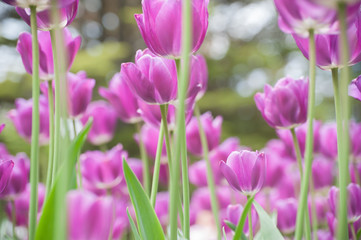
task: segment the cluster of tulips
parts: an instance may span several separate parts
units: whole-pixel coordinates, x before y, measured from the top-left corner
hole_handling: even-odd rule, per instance
[[[349,96],[361,101],[361,76],[351,82],[349,66],[361,62],[361,0],[273,0],[279,13],[279,25],[281,30],[293,36],[297,45],[310,63],[310,78],[282,78],[273,86],[265,85],[264,92],[255,94],[255,102],[265,121],[276,130],[278,138],[270,140],[262,150],[256,151],[241,145],[237,136],[221,141],[222,117],[208,112],[201,114],[197,102],[206,92],[208,77],[206,61],[202,55],[196,54],[206,35],[208,24],[208,0],[142,0],[143,13],[134,15],[147,49],[136,51],[134,62],[123,63],[119,72],[114,75],[107,88],[102,86],[98,92],[105,100],[91,101],[96,80],[88,78],[84,71],[74,73],[68,72],[81,45],[81,37],[73,37],[67,27],[77,14],[78,0],[1,0],[15,7],[22,19],[31,26],[31,33],[21,33],[17,44],[25,69],[33,78],[33,99],[16,99],[15,106],[8,114],[19,135],[31,143],[31,155],[30,160],[23,152],[13,156],[0,144],[0,198],[4,205],[8,220],[1,229],[5,229],[4,237],[19,239],[144,239],[311,239],[330,240],[361,239],[361,124],[349,119]],[[334,87],[336,122],[323,123],[314,119],[316,66],[330,73]],[[120,143],[109,150],[104,146],[113,139],[118,120],[138,128],[133,140],[139,145],[141,160],[131,157]],[[40,183],[38,179],[39,157],[39,145],[49,145],[46,182]],[[86,140],[102,150],[81,152],[81,147]]]

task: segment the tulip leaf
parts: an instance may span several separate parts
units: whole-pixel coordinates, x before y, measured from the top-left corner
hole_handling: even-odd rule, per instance
[[[225,227],[222,228],[223,238],[225,240],[227,240],[227,236],[225,231]]]
[[[35,240],[49,239],[53,239],[55,228],[55,224],[56,218],[55,214],[56,210],[56,195],[57,189],[60,184],[64,184],[62,180],[65,174],[66,174],[64,165],[60,169],[55,181],[54,185],[51,189],[48,197],[43,205],[42,212],[36,232]],[[75,167],[78,155],[86,139],[92,124],[92,119],[89,119],[86,125],[70,145],[68,156],[69,161],[68,166],[69,166],[68,171],[71,172]],[[71,187],[71,183],[69,180],[69,184],[66,188],[68,191]]]
[[[237,227],[235,231],[235,236],[234,234],[233,240],[236,240],[241,239],[243,231],[244,226],[246,219],[248,213],[251,209],[254,198],[254,196],[253,196],[249,198],[245,206],[240,219],[238,223]]]
[[[160,223],[153,208],[152,207],[149,199],[143,189],[139,181],[125,160],[123,158],[123,167],[124,175],[128,189],[131,200],[135,210],[138,228],[142,239],[153,240],[164,240],[165,236]]]
[[[128,208],[126,209],[128,218],[131,228],[133,235],[135,240],[141,240],[140,236],[139,235],[138,231],[132,218],[130,215]]]
[[[267,239],[276,239],[280,240],[284,240],[283,236],[282,235],[277,228],[272,219],[262,207],[256,202],[254,202],[254,205],[259,217],[260,221],[260,232],[263,237],[263,239],[266,239],[264,236],[267,236]]]
[[[361,237],[361,230],[360,228],[357,232],[357,239],[360,239]]]
[[[224,219],[224,223],[233,231],[237,230],[236,229],[236,225],[235,225],[229,221],[225,220]]]

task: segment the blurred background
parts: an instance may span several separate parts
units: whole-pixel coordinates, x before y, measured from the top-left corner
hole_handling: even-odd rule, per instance
[[[262,91],[265,84],[273,85],[279,79],[285,76],[296,78],[307,76],[308,62],[297,48],[292,37],[281,32],[277,24],[277,14],[272,0],[211,0],[209,6],[209,26],[206,38],[199,52],[206,57],[209,71],[208,91],[200,102],[201,112],[211,111],[213,115],[223,115],[222,141],[231,136],[240,137],[241,144],[260,150],[270,138],[276,137],[275,131],[266,124],[254,103],[253,96],[258,91]],[[120,63],[133,61],[136,50],[146,48],[136,24],[133,14],[142,12],[140,0],[84,0],[80,2],[77,19],[69,26],[74,35],[81,35],[83,39],[81,49],[75,59],[71,71],[75,73],[84,69],[90,77],[96,79],[96,86],[93,93],[93,100],[101,98],[98,93],[99,86],[106,86],[113,75],[120,70]],[[18,17],[13,7],[0,3],[0,123],[6,122],[6,128],[0,135],[0,141],[5,143],[12,154],[23,151],[29,154],[31,146],[19,137],[7,116],[7,112],[14,107],[14,99],[19,98],[31,98],[31,79],[24,69],[20,57],[15,48],[19,34],[24,31],[30,31],[29,27]],[[334,119],[332,82],[330,72],[317,69],[317,101],[316,118],[325,121]],[[134,140],[135,126],[123,124],[119,120],[115,138],[108,145],[109,149],[120,141],[133,157],[138,156],[138,147]],[[360,103],[352,102],[354,118],[361,119]],[[353,67],[354,78],[361,73],[361,66],[357,65]],[[42,147],[41,152],[42,158],[46,159],[48,147]],[[86,144],[85,149],[94,149],[92,145]]]

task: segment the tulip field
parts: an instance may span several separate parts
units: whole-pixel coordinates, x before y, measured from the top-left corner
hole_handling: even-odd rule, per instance
[[[109,65],[99,57],[93,69],[73,71],[74,66],[85,66],[91,57],[81,57],[85,47],[92,43],[107,45],[110,38],[90,41],[100,28],[96,23],[84,24],[77,14],[84,14],[83,4],[96,13],[96,1],[62,0],[0,0],[0,8],[6,7],[28,30],[17,32],[15,51],[27,82],[31,88],[27,96],[20,96],[6,105],[12,108],[6,112],[6,124],[0,120],[0,157],[0,239],[59,240],[106,240],[111,239],[168,240],[288,240],[357,240],[361,239],[361,123],[357,111],[361,106],[361,74],[358,78],[354,70],[361,61],[361,0],[261,0],[266,4],[270,4],[277,19],[278,28],[306,64],[306,75],[290,76],[286,74],[272,81],[261,81],[261,87],[250,96],[251,104],[258,111],[256,116],[274,137],[263,136],[267,142],[260,147],[248,146],[236,132],[225,138],[222,132],[225,127],[231,132],[229,122],[238,122],[237,113],[231,114],[232,119],[213,113],[200,103],[208,101],[208,106],[221,102],[228,97],[207,97],[216,87],[208,82],[216,71],[209,64],[210,52],[220,53],[225,40],[213,45],[207,39],[210,31],[217,32],[208,20],[218,11],[212,11],[216,1],[202,0],[139,0],[139,10],[129,21],[136,26],[138,40],[133,41],[146,47],[133,51],[128,49],[131,58],[124,62],[119,55],[116,67],[104,83],[93,77],[96,71]],[[327,89],[331,91],[331,120],[323,121],[316,109],[328,109],[319,98],[322,93],[317,87],[322,79],[329,79]],[[114,31],[127,25],[118,24],[118,15],[108,13],[101,20],[106,29]],[[14,152],[8,143],[18,137],[29,146],[28,154],[22,151]],[[250,66],[260,64],[256,53],[244,56]],[[217,67],[218,72],[226,71],[228,54]],[[90,29],[84,38],[72,28],[75,23],[78,29]],[[231,31],[247,31],[247,20],[242,28]],[[127,140],[127,144],[118,140],[120,135]],[[12,128],[12,134],[2,135]]]

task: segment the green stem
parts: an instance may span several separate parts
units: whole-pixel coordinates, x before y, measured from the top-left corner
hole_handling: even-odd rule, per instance
[[[170,239],[177,239],[177,203],[179,184],[180,171],[179,170],[180,163],[180,159],[182,144],[185,140],[183,139],[185,134],[184,135],[185,117],[185,102],[189,79],[190,57],[192,38],[191,25],[192,19],[191,0],[184,0],[182,3],[182,40],[181,47],[182,51],[181,56],[181,70],[179,74],[178,81],[178,107],[176,113],[176,127],[174,136],[175,142],[174,161],[172,169],[172,174],[170,174],[171,179],[170,184],[170,212],[169,216],[170,222]],[[183,226],[184,228],[188,228],[190,226]],[[187,159],[182,158],[182,162]],[[187,171],[189,169],[182,169]],[[186,163],[181,164],[184,166]]]
[[[357,235],[355,230],[354,223],[351,223],[350,225],[352,234],[353,240],[357,240]]]
[[[139,143],[141,159],[143,163],[143,181],[144,189],[147,195],[149,196],[150,190],[150,177],[149,166],[149,162],[145,148],[145,146],[141,136],[141,124],[138,122],[136,125],[139,136]]]
[[[30,198],[29,223],[29,240],[34,240],[37,222],[38,198],[38,179],[39,175],[38,171],[39,165],[39,130],[40,126],[39,119],[39,97],[40,93],[39,72],[39,50],[37,30],[36,6],[30,6],[32,42],[33,64],[32,87],[33,104],[32,115],[32,126],[31,149],[31,155],[30,178],[31,189]]]
[[[341,152],[339,152],[340,157],[339,160],[339,187],[340,191],[339,198],[338,229],[337,233],[338,239],[348,239],[347,209],[347,187],[349,180],[348,161],[349,163],[349,111],[350,113],[349,107],[348,86],[350,78],[350,71],[348,66],[349,56],[349,50],[347,36],[347,27],[346,18],[347,14],[346,3],[342,2],[339,2],[338,7],[338,14],[340,25],[340,41],[341,39],[340,47],[341,45],[340,51],[341,61],[343,68],[341,71],[341,78],[339,91],[341,104],[341,116],[343,128],[342,129],[342,135],[338,136],[338,140],[341,140]]]
[[[245,206],[244,207],[243,211],[236,228],[235,230],[235,234],[234,235],[233,240],[237,240],[241,239],[241,237],[243,230],[246,219],[247,214],[251,211],[253,201],[255,196],[249,197],[247,195],[247,202]]]
[[[310,183],[311,203],[312,225],[313,240],[318,240],[318,234],[317,236],[318,227],[318,223],[316,209],[315,196],[315,192],[313,179],[311,176]],[[305,216],[308,217],[309,220],[308,214],[307,216]]]
[[[47,171],[46,190],[46,200],[51,190],[51,189],[53,178],[55,176],[52,175],[54,162],[54,112],[53,91],[52,85],[52,81],[48,81],[48,93],[49,113],[49,146],[48,167]]]
[[[300,148],[297,137],[295,130],[295,128],[292,128],[291,131],[292,136],[293,140],[294,147],[295,149],[297,162],[301,178],[302,178],[303,174],[302,156],[301,153]]]
[[[161,123],[158,140],[157,147],[155,162],[154,164],[153,179],[151,191],[151,197],[150,197],[152,206],[154,209],[156,200],[156,195],[158,190],[159,176],[160,170],[160,166],[162,151],[163,147],[164,135],[164,130],[163,123]]]
[[[76,185],[79,187],[77,188],[82,189],[82,181],[81,166],[79,156],[77,156],[77,168],[78,180],[80,180],[76,183],[80,183]],[[74,138],[73,138],[74,140],[77,136],[76,124],[75,119],[72,119],[73,130]]]
[[[253,232],[252,217],[252,206],[251,208],[248,212],[248,216],[249,230],[249,240],[253,240]],[[247,200],[251,199],[249,198],[251,197],[247,196]]]
[[[206,162],[207,172],[207,180],[211,198],[211,205],[213,213],[215,224],[216,222],[217,231],[217,235],[219,240],[221,239],[221,228],[219,220],[219,211],[218,202],[216,194],[215,183],[212,168],[209,157],[209,152],[207,140],[200,118],[200,111],[198,105],[196,105],[195,108],[195,114],[197,119],[200,137],[202,146],[203,154],[204,157]]]
[[[171,173],[172,163],[171,147],[170,143],[168,126],[167,119],[168,105],[166,104],[162,105],[160,105],[161,114],[163,127],[165,135],[166,148],[168,161],[169,169]]]
[[[307,123],[308,125],[306,138],[305,159],[305,166],[304,175],[301,181],[301,192],[299,202],[299,209],[297,213],[296,225],[295,240],[302,240],[303,225],[305,217],[305,212],[308,211],[307,206],[308,186],[312,168],[313,138],[313,125],[315,102],[315,88],[316,66],[316,59],[315,44],[314,31],[312,28],[309,32],[309,77],[308,110]],[[307,231],[307,235],[311,236],[311,233]]]
[[[11,209],[12,221],[12,229],[13,239],[15,240],[17,239],[16,234],[16,212],[15,203],[14,199],[11,199],[10,201],[11,205]]]

